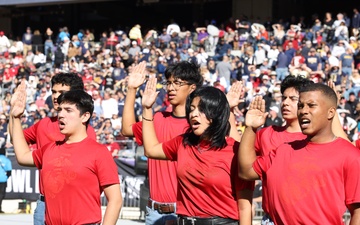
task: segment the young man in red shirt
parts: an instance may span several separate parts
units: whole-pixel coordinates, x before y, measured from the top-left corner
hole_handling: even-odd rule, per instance
[[[63,140],[65,136],[60,132],[58,122],[58,117],[46,117],[27,129],[24,130],[24,135],[27,143],[36,145],[35,149],[41,148],[47,144],[51,142]],[[59,105],[57,99],[61,94],[67,91],[74,90],[84,90],[84,85],[81,78],[77,74],[71,73],[59,73],[54,76],[51,80],[52,88],[52,96],[51,96],[54,109],[58,110]],[[45,204],[43,192],[42,181],[42,173],[40,169],[40,178],[39,183],[40,194],[39,198],[37,202],[37,206],[34,212],[34,225],[44,225],[45,211]],[[95,140],[96,140],[96,135],[94,129],[90,126],[88,126],[87,131],[88,136]]]
[[[268,154],[257,158],[253,146],[256,135],[256,129],[262,125],[266,117],[264,100],[260,97],[256,97],[252,103],[246,117],[247,127],[240,145],[239,156],[240,169],[239,174],[241,178],[249,180],[261,179],[266,188],[268,212],[275,224],[343,224],[342,218],[347,206],[352,216],[351,224],[358,224],[360,220],[360,190],[358,186],[360,179],[358,172],[360,168],[360,152],[346,140],[336,136],[333,131],[333,120],[336,116],[337,96],[331,88],[322,84],[309,84],[300,91],[297,114],[299,125],[306,138],[302,140],[297,140],[286,142]]]
[[[35,166],[42,170],[43,186],[43,190],[46,197],[46,205],[45,222],[50,225],[55,224],[100,224],[102,220],[100,198],[102,191],[104,191],[108,204],[104,215],[104,219],[102,224],[115,225],[118,219],[122,203],[122,199],[117,169],[112,157],[109,153],[106,147],[98,143],[87,135],[87,127],[94,108],[91,96],[82,90],[69,91],[60,95],[58,99],[58,124],[60,132],[66,137],[62,140],[51,142],[37,150],[31,151],[28,146],[21,127],[20,118],[25,109],[26,103],[26,83],[22,82],[11,99],[10,124],[11,122],[10,131],[11,136],[14,141],[14,149],[18,163],[25,166]]]
[[[286,122],[286,126],[271,126],[264,128],[260,129],[256,134],[255,147],[256,154],[259,156],[264,156],[268,155],[271,151],[277,149],[280,145],[294,141],[298,140],[302,140],[307,137],[302,132],[298,121],[297,112],[297,105],[299,97],[299,92],[301,88],[312,83],[312,82],[307,79],[300,76],[287,76],[281,84],[281,90],[282,96],[281,109],[282,117]],[[262,207],[265,213],[267,214],[269,210],[269,207],[267,203],[266,182],[263,186],[263,194]],[[336,128],[336,125],[340,126],[339,122],[338,117],[335,117],[333,124],[337,136],[345,137],[345,134]],[[270,222],[271,220],[266,214],[263,219],[263,222]],[[242,140],[246,142],[248,140]]]
[[[172,111],[158,113],[154,114],[155,131],[160,142],[167,141],[179,135],[184,133],[189,126],[186,117],[185,108],[187,96],[198,87],[202,85],[203,79],[199,72],[198,65],[184,61],[168,66],[165,71],[166,83],[166,88],[169,101],[172,107]],[[158,224],[176,223],[176,216],[175,212],[176,208],[177,192],[177,180],[176,169],[177,163],[172,161],[148,159],[148,169],[150,198],[148,203],[146,220],[145,222],[147,225]],[[141,86],[145,80],[146,63],[143,62],[136,66],[129,75],[127,96],[125,102],[122,120],[122,134],[125,136],[134,136],[139,145],[143,145],[142,130],[142,122],[136,123],[134,112],[134,107],[137,88]]]

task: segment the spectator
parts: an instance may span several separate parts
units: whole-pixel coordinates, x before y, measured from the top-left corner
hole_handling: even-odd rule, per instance
[[[276,69],[277,79],[278,80],[282,81],[288,74],[288,70],[289,60],[287,55],[283,52],[283,48],[280,46],[278,47],[279,53],[277,59]]]
[[[27,52],[32,50],[32,36],[33,36],[31,32],[31,28],[29,27],[27,27],[25,32],[22,37],[23,47],[23,55],[26,56],[27,56]]]
[[[48,27],[44,35],[45,39],[44,48],[44,53],[48,55],[49,49],[51,53],[54,54],[54,48],[53,39],[54,39],[53,35],[53,31]]]
[[[11,46],[8,38],[7,37],[6,35],[5,37],[4,31],[0,31],[0,54],[5,54],[3,53],[7,52],[8,48],[10,48],[10,46]]]
[[[111,118],[113,114],[118,114],[118,111],[117,102],[112,96],[112,89],[106,89],[104,93],[104,96],[101,102],[101,107],[103,112],[104,118]]]
[[[139,44],[143,43],[142,42],[142,40],[141,27],[139,24],[136,24],[134,27],[133,26],[129,32],[129,37],[132,41],[136,41]]]
[[[105,142],[106,144],[105,145],[111,154],[113,158],[118,158],[119,150],[120,152],[120,147],[118,143],[114,141],[114,135],[110,134],[106,137],[106,142]]]
[[[44,51],[44,44],[42,36],[39,30],[35,30],[32,36],[32,41],[31,39],[32,46],[31,50],[35,51],[33,52],[39,51],[43,53],[47,53],[45,52]]]
[[[220,83],[224,86],[226,90],[229,90],[231,84],[230,77],[232,70],[233,69],[229,61],[229,57],[226,55],[224,55],[221,62],[218,63],[216,67],[216,72],[217,76],[220,81]]]
[[[133,57],[134,57],[140,53],[141,52],[141,48],[138,46],[137,41],[132,41],[131,43],[132,45],[129,49],[128,54],[132,56]]]

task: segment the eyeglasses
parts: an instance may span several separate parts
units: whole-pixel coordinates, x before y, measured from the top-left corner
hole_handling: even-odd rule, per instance
[[[177,81],[166,81],[161,83],[166,87],[164,88],[168,88],[172,85],[176,91],[177,90],[180,89],[181,86],[187,85],[191,85],[192,84],[184,81],[180,81],[176,80]]]

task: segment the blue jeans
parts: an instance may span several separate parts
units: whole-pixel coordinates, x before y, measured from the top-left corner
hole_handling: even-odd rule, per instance
[[[44,55],[46,56],[48,52],[49,48],[50,49],[52,54],[54,54],[54,45],[52,41],[46,41],[44,44]]]
[[[41,201],[42,200],[37,200],[37,204],[36,209],[35,208],[33,219],[34,217],[34,225],[45,225],[45,202]]]
[[[284,80],[285,77],[289,74],[288,72],[288,68],[276,68],[277,80],[281,81]]]
[[[157,225],[176,224],[177,222],[177,216],[175,213],[167,214],[161,214],[156,210],[151,209],[150,207],[146,206],[146,210],[145,223],[147,225]]]

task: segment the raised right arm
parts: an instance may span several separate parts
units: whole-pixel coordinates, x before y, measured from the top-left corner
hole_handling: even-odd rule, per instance
[[[263,100],[261,96],[256,96],[254,100],[250,103],[249,109],[246,115],[245,120],[246,128],[242,137],[240,144],[238,157],[239,167],[239,177],[245,180],[254,180],[259,179],[259,175],[255,171],[253,168],[253,163],[255,162],[256,158],[255,146],[256,132],[257,129],[264,124],[268,113],[265,112],[265,100]]]
[[[158,93],[156,90],[156,77],[151,77],[147,82],[142,101],[143,111],[142,131],[143,137],[144,151],[144,155],[150,158],[161,159],[167,159],[162,147],[162,143],[158,141],[155,131],[153,118],[153,112],[152,107],[154,103]]]
[[[12,98],[10,103],[11,107],[10,114],[10,119],[9,124],[10,122],[9,130],[12,140],[16,140],[13,143],[16,158],[19,164],[25,166],[35,166],[33,158],[32,153],[25,139],[22,128],[20,119],[25,109],[26,103],[26,85],[23,80],[17,88]]]
[[[137,88],[141,86],[145,80],[145,76],[146,62],[144,61],[134,67],[128,78],[128,89],[124,105],[122,120],[122,129],[121,131],[122,135],[130,137],[134,136],[133,130],[132,129],[132,125],[136,123],[134,108],[135,100],[136,96]]]

